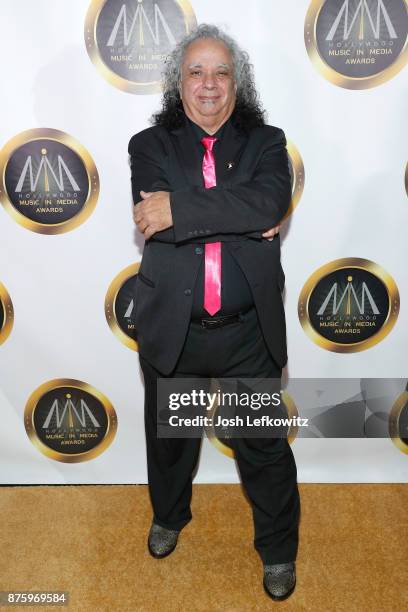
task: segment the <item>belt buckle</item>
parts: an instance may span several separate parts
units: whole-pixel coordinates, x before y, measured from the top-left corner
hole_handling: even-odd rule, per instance
[[[222,320],[218,319],[219,320],[203,319],[201,321],[201,326],[204,328],[214,328],[218,327],[222,325]]]
[[[233,322],[242,320],[241,313],[235,313],[237,314],[225,315],[215,320],[209,319],[202,319],[201,322],[202,327],[210,329],[213,328],[217,328],[228,324]]]

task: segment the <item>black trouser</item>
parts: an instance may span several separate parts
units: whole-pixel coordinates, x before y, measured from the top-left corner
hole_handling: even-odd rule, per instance
[[[297,470],[292,450],[286,438],[234,438],[229,441],[234,450],[244,488],[251,502],[255,532],[254,545],[264,563],[272,564],[294,561],[297,553],[300,504],[297,482]],[[166,378],[140,356],[140,360],[145,382],[145,419],[149,488],[156,523],[169,529],[181,530],[192,518],[190,507],[192,491],[192,475],[198,460],[201,442],[201,438],[157,438],[157,378]],[[202,377],[281,378],[281,371],[272,358],[265,344],[259,325],[255,308],[242,316],[242,321],[214,329],[205,329],[199,323],[191,322],[184,347],[176,366],[170,377]]]

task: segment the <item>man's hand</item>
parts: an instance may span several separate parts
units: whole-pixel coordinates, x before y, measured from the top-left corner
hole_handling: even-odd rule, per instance
[[[138,228],[143,234],[147,241],[155,233],[172,227],[173,223],[170,204],[169,192],[164,191],[152,192],[148,192],[140,191],[142,200],[135,205],[133,214],[134,220]]]
[[[280,224],[279,224],[274,227],[268,230],[262,234],[263,239],[264,238],[266,238],[270,241],[273,240],[274,236],[278,233],[279,233],[280,228]]]

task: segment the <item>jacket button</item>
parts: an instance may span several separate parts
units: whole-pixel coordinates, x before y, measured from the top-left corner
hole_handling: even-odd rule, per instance
[[[185,289],[184,292],[185,295],[187,296],[191,295],[192,291],[191,293],[191,289]]]
[[[199,247],[197,247],[195,248],[195,252],[197,255],[201,255],[203,252],[203,248]]]

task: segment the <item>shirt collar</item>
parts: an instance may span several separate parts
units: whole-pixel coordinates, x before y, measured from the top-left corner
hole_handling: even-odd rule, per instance
[[[193,129],[194,135],[199,143],[204,136],[210,136],[202,128],[186,116],[186,117]],[[216,133],[211,136],[213,136],[220,140],[222,139],[225,129],[226,126],[230,120],[229,118],[217,131]]]

